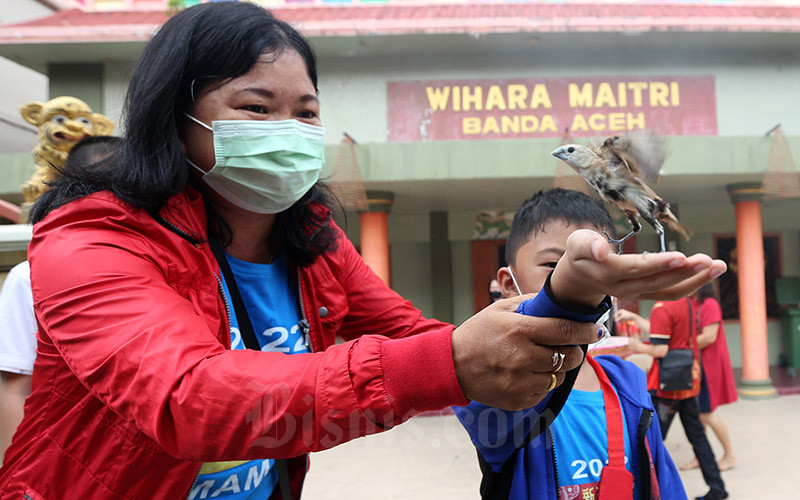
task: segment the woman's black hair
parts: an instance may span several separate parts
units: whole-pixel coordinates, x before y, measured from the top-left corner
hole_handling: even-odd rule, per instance
[[[132,74],[125,102],[125,139],[118,151],[100,168],[78,169],[65,173],[37,203],[31,214],[32,223],[40,221],[52,210],[67,202],[97,191],[107,190],[123,200],[156,216],[170,197],[182,191],[189,180],[189,170],[182,148],[179,126],[185,118],[183,113],[191,113],[194,101],[207,87],[246,74],[264,52],[277,54],[286,49],[294,50],[303,58],[311,81],[317,91],[316,57],[309,43],[299,32],[261,7],[245,2],[213,2],[190,7],[173,16],[159,30],[145,48]],[[292,262],[302,266],[310,264],[316,256],[335,244],[335,234],[329,222],[330,193],[319,182],[293,206],[278,215],[271,237],[283,248]],[[209,220],[222,222],[209,225],[211,235],[226,247],[231,238],[230,228],[212,210]]]
[[[704,285],[697,290],[697,300],[701,305],[707,298],[712,298],[719,301],[719,297],[717,295],[715,287],[713,282],[709,282]]]

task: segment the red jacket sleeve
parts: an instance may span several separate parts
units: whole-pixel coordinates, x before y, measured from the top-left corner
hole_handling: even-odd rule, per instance
[[[412,366],[397,364],[385,337],[368,337],[332,347],[321,353],[292,355],[227,350],[203,314],[219,302],[213,268],[172,276],[176,261],[192,255],[177,255],[166,245],[153,244],[173,236],[145,214],[107,196],[93,195],[88,203],[82,200],[64,205],[36,226],[29,253],[32,266],[32,283],[37,318],[46,337],[50,338],[75,378],[99,400],[135,425],[171,455],[193,461],[210,461],[289,457],[327,448],[360,436],[380,431],[408,417],[393,414],[386,387],[388,378],[413,379],[414,368],[427,361],[424,355]],[[463,397],[450,380],[434,384],[429,392],[425,385],[398,391],[399,397],[414,391],[442,406],[463,403]],[[442,330],[434,338],[438,356],[449,347],[449,332]],[[183,243],[186,252],[205,252],[205,259],[195,253],[193,262],[208,262],[208,250]],[[406,351],[419,346],[411,342]]]
[[[384,283],[365,263],[352,244],[339,228],[339,246],[336,257],[337,273],[346,295],[348,311],[337,335],[347,340],[358,339],[364,343],[366,336],[381,335],[380,350],[358,358],[358,362],[367,365],[379,362],[384,376],[380,386],[385,395],[374,393],[368,400],[385,400],[390,407],[385,409],[398,417],[397,423],[420,411],[439,409],[454,404],[468,404],[459,387],[452,358],[452,332],[455,326],[432,319],[425,318],[419,310]],[[362,370],[354,375],[355,387],[373,391],[375,386],[366,379],[374,370]]]

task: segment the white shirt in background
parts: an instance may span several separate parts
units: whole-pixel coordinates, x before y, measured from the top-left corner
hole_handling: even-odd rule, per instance
[[[34,314],[30,278],[30,267],[27,260],[11,268],[0,290],[0,371],[28,375],[32,374],[36,354],[37,340],[36,336],[37,326]]]

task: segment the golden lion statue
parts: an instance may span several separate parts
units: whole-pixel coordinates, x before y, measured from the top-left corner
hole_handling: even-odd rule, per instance
[[[38,128],[38,137],[39,143],[33,150],[35,168],[34,175],[21,187],[26,202],[33,202],[49,188],[48,183],[57,178],[72,147],[86,137],[110,135],[115,129],[114,123],[104,115],[92,112],[91,108],[83,101],[74,97],[62,96],[51,99],[45,103],[31,102],[20,108],[21,115],[25,120]]]

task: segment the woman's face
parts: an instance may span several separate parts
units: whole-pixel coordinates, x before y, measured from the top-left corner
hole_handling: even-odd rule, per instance
[[[314,86],[309,76],[305,62],[297,51],[287,48],[275,59],[273,53],[262,54],[257,63],[246,73],[219,86],[211,85],[197,99],[191,114],[197,119],[208,125],[217,120],[280,120],[295,119],[312,125],[321,126],[319,114],[319,104]],[[207,171],[214,167],[215,161],[212,132],[186,118],[182,124],[181,135],[186,156],[202,170]]]

